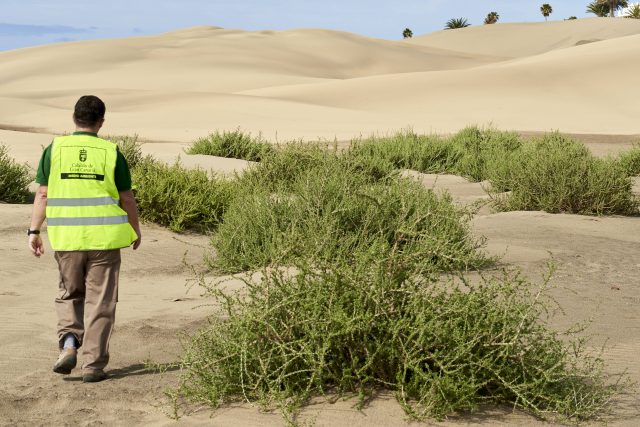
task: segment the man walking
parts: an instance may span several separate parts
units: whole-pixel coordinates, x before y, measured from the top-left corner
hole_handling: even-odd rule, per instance
[[[141,245],[141,235],[136,204],[131,188],[131,178],[126,161],[114,143],[99,138],[97,134],[104,122],[106,105],[96,96],[83,96],[76,103],[73,117],[77,132],[70,136],[58,137],[45,149],[39,164],[36,181],[39,185],[35,198],[31,223],[28,233],[30,250],[38,258],[44,253],[40,230],[46,216],[48,236],[58,264],[60,276],[58,296],[55,301],[60,355],[53,368],[56,373],[69,374],[77,365],[77,349],[82,348],[84,382],[96,382],[106,379],[105,368],[109,360],[109,342],[115,319],[120,261],[120,249],[132,245],[135,250]]]

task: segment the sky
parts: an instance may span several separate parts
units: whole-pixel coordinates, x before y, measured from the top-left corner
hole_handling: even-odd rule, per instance
[[[550,20],[561,20],[570,16],[587,17],[585,9],[590,0],[464,0],[405,0],[401,1],[363,0],[91,0],[0,0],[0,51],[45,44],[88,39],[125,37],[156,34],[199,25],[209,25],[246,30],[282,30],[300,28],[320,28],[346,31],[383,39],[401,39],[404,28],[410,28],[416,36],[442,29],[446,20],[465,16],[473,26],[481,23],[488,12],[495,11],[500,15],[500,22],[536,22],[545,21],[539,9],[543,2],[551,3],[553,10]]]

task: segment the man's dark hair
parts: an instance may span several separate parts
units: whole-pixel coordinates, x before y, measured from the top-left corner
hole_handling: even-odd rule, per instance
[[[104,118],[106,110],[104,102],[97,97],[92,95],[87,95],[81,97],[76,103],[74,111],[74,119],[77,124],[82,126],[91,127],[95,126],[98,122]]]

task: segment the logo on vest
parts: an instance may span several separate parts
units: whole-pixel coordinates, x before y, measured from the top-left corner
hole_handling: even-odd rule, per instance
[[[106,150],[99,148],[88,146],[73,146],[71,147],[62,147],[61,150],[62,157],[60,166],[61,170],[60,178],[64,180],[89,180],[104,181],[105,177],[106,163]]]

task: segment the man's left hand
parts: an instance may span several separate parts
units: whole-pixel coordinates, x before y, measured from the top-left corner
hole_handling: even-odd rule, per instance
[[[45,253],[43,242],[40,236],[41,235],[31,234],[29,237],[29,242],[28,244],[29,248],[34,255],[34,256],[39,257]]]
[[[133,250],[137,250],[141,244],[142,237],[140,234],[137,240],[133,242]]]

